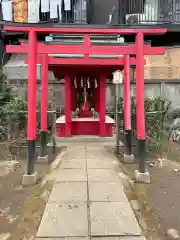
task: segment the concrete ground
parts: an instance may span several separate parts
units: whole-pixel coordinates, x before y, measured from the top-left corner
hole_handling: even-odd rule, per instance
[[[36,236],[38,226],[39,226],[48,198],[53,186],[53,174],[56,170],[56,166],[58,159],[56,155],[61,155],[59,153],[63,154],[63,149],[57,149],[54,155],[52,150],[48,148],[49,162],[53,164],[43,163],[36,163],[36,170],[38,173],[38,182],[35,186],[26,187],[22,186],[22,177],[27,167],[26,152],[26,148],[22,148],[18,155],[14,148],[13,154],[13,158],[17,160],[6,160],[6,156],[9,156],[7,150],[1,142],[0,147],[0,240],[34,240],[34,236]]]
[[[101,145],[94,146],[90,145],[86,146],[74,146],[68,147],[60,166],[56,174],[56,180],[47,204],[37,233],[36,240],[40,240],[47,239],[51,240],[56,239],[87,239],[91,238],[102,239],[114,239],[139,240],[145,240],[142,233],[130,204],[124,192],[123,186],[117,172],[116,173],[117,160],[113,154],[109,152]]]

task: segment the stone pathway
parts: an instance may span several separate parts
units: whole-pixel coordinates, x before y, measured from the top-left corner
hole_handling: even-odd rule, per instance
[[[47,239],[49,240],[70,239],[91,239],[96,238],[96,240],[103,239],[108,239],[145,240],[141,235],[141,231],[130,205],[123,190],[123,186],[115,169],[117,159],[103,147],[98,145],[96,146],[74,146],[68,147],[57,173],[57,177],[44,213],[37,235],[37,240]]]

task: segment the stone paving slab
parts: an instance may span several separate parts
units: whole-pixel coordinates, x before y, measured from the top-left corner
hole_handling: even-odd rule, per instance
[[[74,158],[70,160],[66,160],[64,159],[61,164],[60,167],[61,169],[65,168],[63,169],[86,169],[86,161],[83,159],[80,158],[76,159]]]
[[[66,238],[62,237],[58,238],[60,237],[56,238],[36,238],[36,240],[90,240],[90,238],[86,237],[64,237]]]
[[[77,147],[70,146],[72,147],[68,147],[66,152],[64,156],[64,159],[70,159],[77,158],[86,159],[86,154],[85,147],[83,146],[75,146]]]
[[[87,182],[63,182],[59,183],[56,183],[53,188],[51,194],[49,198],[49,202],[58,202],[58,203],[62,202],[64,203],[76,201],[83,202],[87,201]]]
[[[97,144],[96,146],[88,145],[86,145],[86,152],[88,153],[89,152],[93,152],[91,151],[95,152],[96,150],[96,152],[104,154],[104,146],[100,145]]]
[[[97,146],[99,145],[93,146],[88,146],[87,144],[86,148],[86,152],[87,154],[91,154],[96,155],[96,154],[104,156],[108,156],[107,155],[109,156],[111,153],[105,150],[104,147],[105,146]]]
[[[100,159],[102,161],[109,161],[110,162],[117,161],[117,159],[115,158],[110,157],[106,155],[105,156],[103,155],[96,154],[98,155],[91,154],[87,154],[87,160],[96,159]]]
[[[147,239],[143,236],[130,236],[128,237],[129,236],[122,237],[124,236],[120,237],[111,237],[107,236],[109,237],[92,237],[91,240],[145,240]]]
[[[89,199],[90,201],[99,202],[107,201],[114,202],[127,202],[128,200],[124,192],[123,187],[120,182],[90,182],[89,185]]]
[[[84,154],[80,154],[76,156],[73,152],[72,154],[65,155],[63,159],[66,160],[71,160],[75,159],[73,160],[80,159],[85,159],[86,157],[85,152]]]
[[[74,181],[75,182],[83,182],[87,181],[87,177],[86,172],[84,169],[60,169],[57,173],[56,183],[57,182],[68,182],[68,181],[70,182]]]
[[[108,182],[113,182],[120,181],[120,180],[115,171],[111,169],[88,169],[88,181],[99,182],[99,181]]]
[[[87,159],[87,168],[90,169],[113,169],[114,167],[113,161],[105,160],[98,158],[92,158],[90,159],[91,158]]]
[[[145,240],[147,239],[143,236],[137,236],[135,237],[132,236],[128,237],[92,237],[91,240]],[[67,237],[65,238],[47,238],[49,239],[45,238],[36,238],[36,240],[87,240],[91,239],[87,237],[88,238],[84,237]]]
[[[40,226],[38,230],[37,237],[42,238],[46,238],[71,237],[84,237],[88,236],[88,230],[87,209],[87,204],[85,203],[63,204],[49,203],[46,206],[45,212],[42,219]]]
[[[141,230],[139,226],[132,210],[130,206],[129,202],[92,202],[90,205],[91,227],[91,235],[94,236],[128,236],[132,235],[137,236],[141,234]]]
[[[102,159],[102,160],[106,158],[108,161],[109,158],[107,156],[97,152],[97,153],[93,151],[88,153],[87,152],[87,156],[88,160],[90,158],[98,158]]]
[[[75,146],[67,147],[67,151],[68,149],[67,153],[74,152],[76,152],[76,154],[80,153],[84,151],[85,153],[85,146],[83,145],[79,146]]]

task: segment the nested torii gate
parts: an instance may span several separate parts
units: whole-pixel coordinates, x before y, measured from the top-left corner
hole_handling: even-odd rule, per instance
[[[48,65],[52,64],[60,65],[61,67],[65,65],[70,67],[74,66],[78,67],[87,66],[98,66],[99,68],[101,90],[100,93],[101,100],[100,123],[100,135],[103,136],[105,127],[105,82],[106,78],[105,67],[110,66],[114,69],[120,69],[124,64],[124,106],[126,143],[125,160],[131,158],[131,117],[130,94],[130,65],[136,65],[136,78],[137,132],[137,138],[139,161],[139,171],[136,172],[136,176],[138,180],[149,179],[149,175],[146,171],[145,162],[145,129],[144,106],[144,55],[157,55],[164,54],[166,48],[158,47],[153,47],[144,44],[144,35],[155,35],[164,34],[168,29],[133,29],[93,28],[76,28],[66,28],[48,27],[28,24],[22,25],[16,24],[18,25],[8,25],[4,26],[4,31],[23,32],[28,32],[28,44],[22,43],[19,45],[7,45],[7,52],[12,53],[28,53],[28,120],[27,129],[28,151],[28,163],[27,172],[24,176],[23,181],[24,184],[31,184],[36,181],[35,166],[36,116],[36,67],[37,63],[42,63],[42,84],[41,107],[41,135],[45,137],[47,129],[47,110],[48,100],[47,96],[48,84]],[[82,34],[84,37],[84,43],[79,45],[55,44],[44,44],[37,42],[37,32],[42,33],[55,33],[78,34]],[[126,44],[118,46],[101,46],[91,45],[90,38],[90,34],[101,34],[105,35],[109,34],[124,35],[136,35],[136,40],[135,44]],[[71,77],[67,68],[64,68],[65,83],[66,107],[66,126],[67,136],[69,136],[69,122],[71,118],[70,110],[68,106],[70,99],[69,85],[71,80]],[[50,54],[73,54],[85,54],[82,59],[69,58],[65,59],[59,59],[47,56]],[[120,55],[120,54],[125,56],[121,59],[96,59],[90,58],[90,55]],[[129,57],[131,55],[135,55],[137,59]],[[42,152],[45,156],[45,151]]]

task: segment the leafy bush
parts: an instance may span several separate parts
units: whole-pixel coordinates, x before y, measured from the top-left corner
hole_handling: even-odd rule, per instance
[[[158,152],[159,152],[161,147],[163,143],[164,122],[165,118],[166,119],[169,108],[170,108],[171,102],[160,97],[156,97],[151,99],[150,98],[146,98],[144,103],[145,107],[146,132],[147,136],[149,150],[153,149],[152,148]],[[134,115],[133,120],[135,121],[132,121],[134,126],[133,127],[135,131],[136,127],[136,107],[135,98],[133,98],[132,101],[132,114]]]
[[[10,101],[12,99],[12,95],[11,93],[12,91],[10,85],[9,87],[6,80],[6,76],[1,72],[0,73],[0,107],[2,107],[5,103]]]
[[[0,78],[0,140],[4,139],[7,137],[9,124],[15,126],[15,130],[20,132],[22,130],[26,130],[27,120],[27,112],[28,106],[27,101],[26,101],[22,99],[18,96],[14,96],[11,89],[8,85],[6,81],[5,75],[1,75]],[[37,135],[39,135],[40,129],[40,104],[38,103],[36,107],[37,107],[37,121],[36,125],[37,129]],[[51,131],[52,119],[52,115],[50,112],[48,115],[48,130]],[[47,110],[51,110],[51,105],[49,105]]]
[[[156,97],[152,99],[148,98],[146,98],[144,102],[145,107],[146,127],[147,132],[149,137],[153,137],[154,138],[159,139],[160,131],[162,130],[163,126],[162,124],[166,116],[170,106],[171,102],[160,97]],[[136,101],[135,97],[132,97],[131,100],[131,110],[132,122],[132,126],[135,131],[136,127]],[[119,112],[125,113],[124,112],[124,99],[121,97],[119,100]]]
[[[7,128],[6,124],[7,120],[6,109],[5,111],[6,103],[10,101],[11,101],[12,98],[11,89],[8,85],[6,81],[6,79],[5,75],[4,75],[1,70],[0,75],[0,139],[4,138],[7,132]]]
[[[147,136],[152,145],[156,147],[156,149],[159,148],[162,142],[162,137],[164,129],[164,121],[167,116],[167,114],[171,104],[171,102],[160,97],[156,97],[152,99],[150,98],[146,98],[144,103],[145,107],[146,128],[146,130]],[[136,133],[136,99],[133,95],[133,97],[131,97],[131,112],[132,128]],[[124,111],[124,98],[120,97],[119,99],[118,106],[119,111],[121,114],[121,119],[123,119]],[[112,114],[110,113],[111,112],[115,110],[111,108],[113,107],[106,107],[107,113],[108,114]]]

